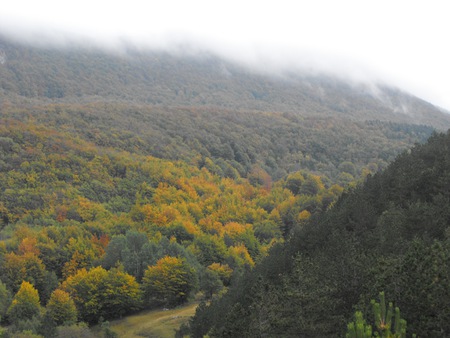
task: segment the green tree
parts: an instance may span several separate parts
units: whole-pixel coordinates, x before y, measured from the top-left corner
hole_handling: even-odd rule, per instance
[[[450,309],[448,305],[450,292],[450,241],[434,241],[431,245],[423,241],[416,240],[412,244],[401,261],[397,271],[398,276],[395,281],[398,287],[397,296],[399,300],[402,311],[409,322],[408,326],[416,333],[420,336],[444,337],[449,335],[450,329]],[[393,287],[391,292],[396,292]]]
[[[118,317],[128,312],[133,311],[139,308],[141,296],[139,286],[134,277],[127,274],[120,269],[113,269],[108,271],[99,266],[88,271],[84,269],[79,270],[76,274],[67,278],[62,285],[62,289],[70,294],[74,301],[81,319],[90,323],[96,323],[101,316],[106,319]]]
[[[215,271],[210,269],[205,269],[201,275],[200,278],[200,289],[204,291],[206,298],[210,299],[223,288],[223,284],[219,276],[218,272]]]
[[[106,322],[102,322],[101,325],[100,324],[103,333],[103,337],[106,338],[117,338],[118,336],[118,335],[115,331],[111,329],[110,324],[108,321],[104,321]]]
[[[118,235],[113,237],[112,238],[105,250],[105,254],[102,260],[102,266],[107,269],[114,267],[119,262],[123,261],[122,254],[123,251],[126,247],[126,239],[124,235]]]
[[[146,234],[142,232],[132,231],[127,231],[125,235],[114,236],[109,243],[106,249],[102,264],[107,269],[114,267],[121,261],[126,272],[134,276],[139,281],[141,280],[146,266],[150,263],[151,257],[149,250],[149,246],[150,244]]]
[[[302,185],[301,186],[299,190],[299,194],[311,195],[312,196],[317,194],[324,189],[324,186],[319,176],[311,174],[309,174]]]
[[[301,172],[297,171],[299,172],[290,173],[286,179],[285,187],[291,191],[294,195],[296,195],[300,193],[301,186],[305,183],[305,179]]]
[[[86,323],[77,323],[79,324],[74,324],[67,326],[61,326],[57,327],[56,332],[56,338],[92,338],[99,337],[96,335],[91,331]]]
[[[13,252],[12,252],[5,255],[3,263],[1,267],[1,278],[5,283],[13,292],[17,292],[23,280],[27,281],[33,284],[39,290],[40,294],[44,293],[46,281],[45,279],[46,271],[41,259],[36,254],[29,252],[22,255],[17,255]]]
[[[46,307],[47,311],[46,316],[51,320],[58,326],[67,323],[71,323],[76,322],[77,318],[77,310],[74,302],[68,293],[60,289],[56,289],[51,295],[48,303]]]
[[[0,281],[0,321],[3,319],[10,305],[11,301],[11,295],[5,284]]]
[[[145,255],[146,251],[146,244],[148,244],[148,239],[145,233],[134,231],[128,231],[125,236],[126,242],[126,247],[122,251],[122,257],[124,266],[126,271],[137,278],[139,280],[142,278],[145,267],[145,263],[148,259],[147,255]]]
[[[338,165],[338,168],[341,173],[342,172],[347,173],[353,176],[356,174],[356,168],[354,164],[352,162],[348,161],[345,161]]]
[[[270,241],[274,239],[278,239],[282,237],[282,235],[281,231],[279,227],[274,221],[268,220],[263,220],[265,221],[258,222],[253,225],[254,231],[255,236],[260,242],[265,244],[270,243]]]
[[[202,265],[207,266],[213,263],[224,263],[227,255],[227,249],[224,243],[216,236],[208,236],[204,235],[202,236],[198,236],[194,241],[194,245],[195,247],[194,252],[196,255],[197,259]]]
[[[38,292],[30,282],[23,281],[18,291],[14,297],[10,306],[7,312],[8,317],[11,322],[15,323],[21,320],[29,319],[40,314],[40,301]]]
[[[347,325],[347,329],[346,338],[371,338],[372,336],[372,326],[368,324],[367,323],[363,317],[363,315],[361,311],[357,311],[354,316],[355,320]]]
[[[357,311],[355,314],[355,321],[348,324],[346,338],[369,338],[373,337],[392,338],[402,338],[406,337],[406,321],[400,317],[400,310],[397,306],[395,310],[391,301],[386,306],[385,296],[384,292],[379,293],[380,301],[379,303],[374,300],[371,301],[374,327],[373,330],[371,325],[366,323],[361,312]]]

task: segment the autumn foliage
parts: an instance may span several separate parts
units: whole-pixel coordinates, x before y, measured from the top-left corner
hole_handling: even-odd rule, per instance
[[[4,192],[0,197],[0,209],[4,239],[0,243],[0,279],[12,295],[21,295],[20,290],[31,285],[39,294],[38,308],[46,309],[45,317],[57,325],[79,321],[95,323],[100,319],[116,318],[143,308],[178,305],[190,299],[196,292],[201,291],[209,298],[231,283],[232,278],[251,268],[265,256],[271,247],[287,238],[295,224],[324,209],[340,192],[326,187],[319,176],[303,172],[274,183],[261,167],[255,166],[248,178],[229,178],[214,174],[205,166],[199,168],[180,161],[169,161],[112,149],[101,148],[71,135],[39,124],[25,123],[10,119],[0,125],[0,144],[5,165],[0,172],[0,187]],[[14,304],[9,313],[26,312],[23,307]],[[296,176],[303,178],[294,182]]]
[[[166,256],[157,261],[156,266],[149,266],[145,272],[142,284],[142,288],[144,292],[144,299],[151,304],[154,303],[171,306],[180,304],[186,301],[190,294],[197,286],[197,277],[194,270],[185,260],[175,257]]]

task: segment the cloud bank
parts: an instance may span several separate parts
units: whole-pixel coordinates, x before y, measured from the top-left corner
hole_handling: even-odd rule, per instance
[[[127,44],[142,48],[154,48],[175,51],[187,50],[191,53],[212,52],[229,59],[250,65],[264,71],[277,71],[291,69],[329,72],[358,81],[375,80],[395,85],[435,104],[450,110],[450,97],[447,93],[447,83],[450,76],[450,50],[446,47],[447,35],[450,30],[445,3],[432,0],[425,4],[403,1],[388,1],[366,2],[353,0],[333,1],[323,0],[313,1],[240,1],[232,0],[224,2],[199,0],[185,1],[169,0],[161,2],[85,0],[63,2],[51,0],[32,1],[14,0],[0,6],[0,31],[37,44],[67,45],[75,42],[117,50]]]

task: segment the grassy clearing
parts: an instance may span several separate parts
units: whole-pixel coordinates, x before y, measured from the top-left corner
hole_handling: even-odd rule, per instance
[[[110,321],[110,327],[122,338],[136,338],[140,337],[159,338],[173,338],[175,334],[175,330],[179,328],[181,324],[188,321],[190,317],[194,315],[198,303],[196,302],[184,306],[169,310],[160,310],[144,311],[119,320]]]

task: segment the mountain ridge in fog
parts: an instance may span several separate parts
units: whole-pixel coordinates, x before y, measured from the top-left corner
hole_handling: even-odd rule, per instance
[[[0,65],[0,93],[3,98],[18,100],[22,99],[57,102],[78,102],[109,101],[131,102],[135,104],[167,106],[193,106],[216,107],[223,109],[283,112],[305,115],[340,116],[355,120],[378,120],[431,125],[439,129],[450,128],[450,116],[431,104],[393,87],[366,82],[346,80],[340,77],[314,71],[302,71],[296,68],[275,69],[267,66],[265,72],[263,64],[252,68],[247,64],[230,61],[213,53],[188,47],[168,50],[142,49],[125,44],[119,49],[106,49],[74,43],[66,43],[64,49],[42,43],[38,47],[2,37],[0,41],[0,53],[3,61]]]

